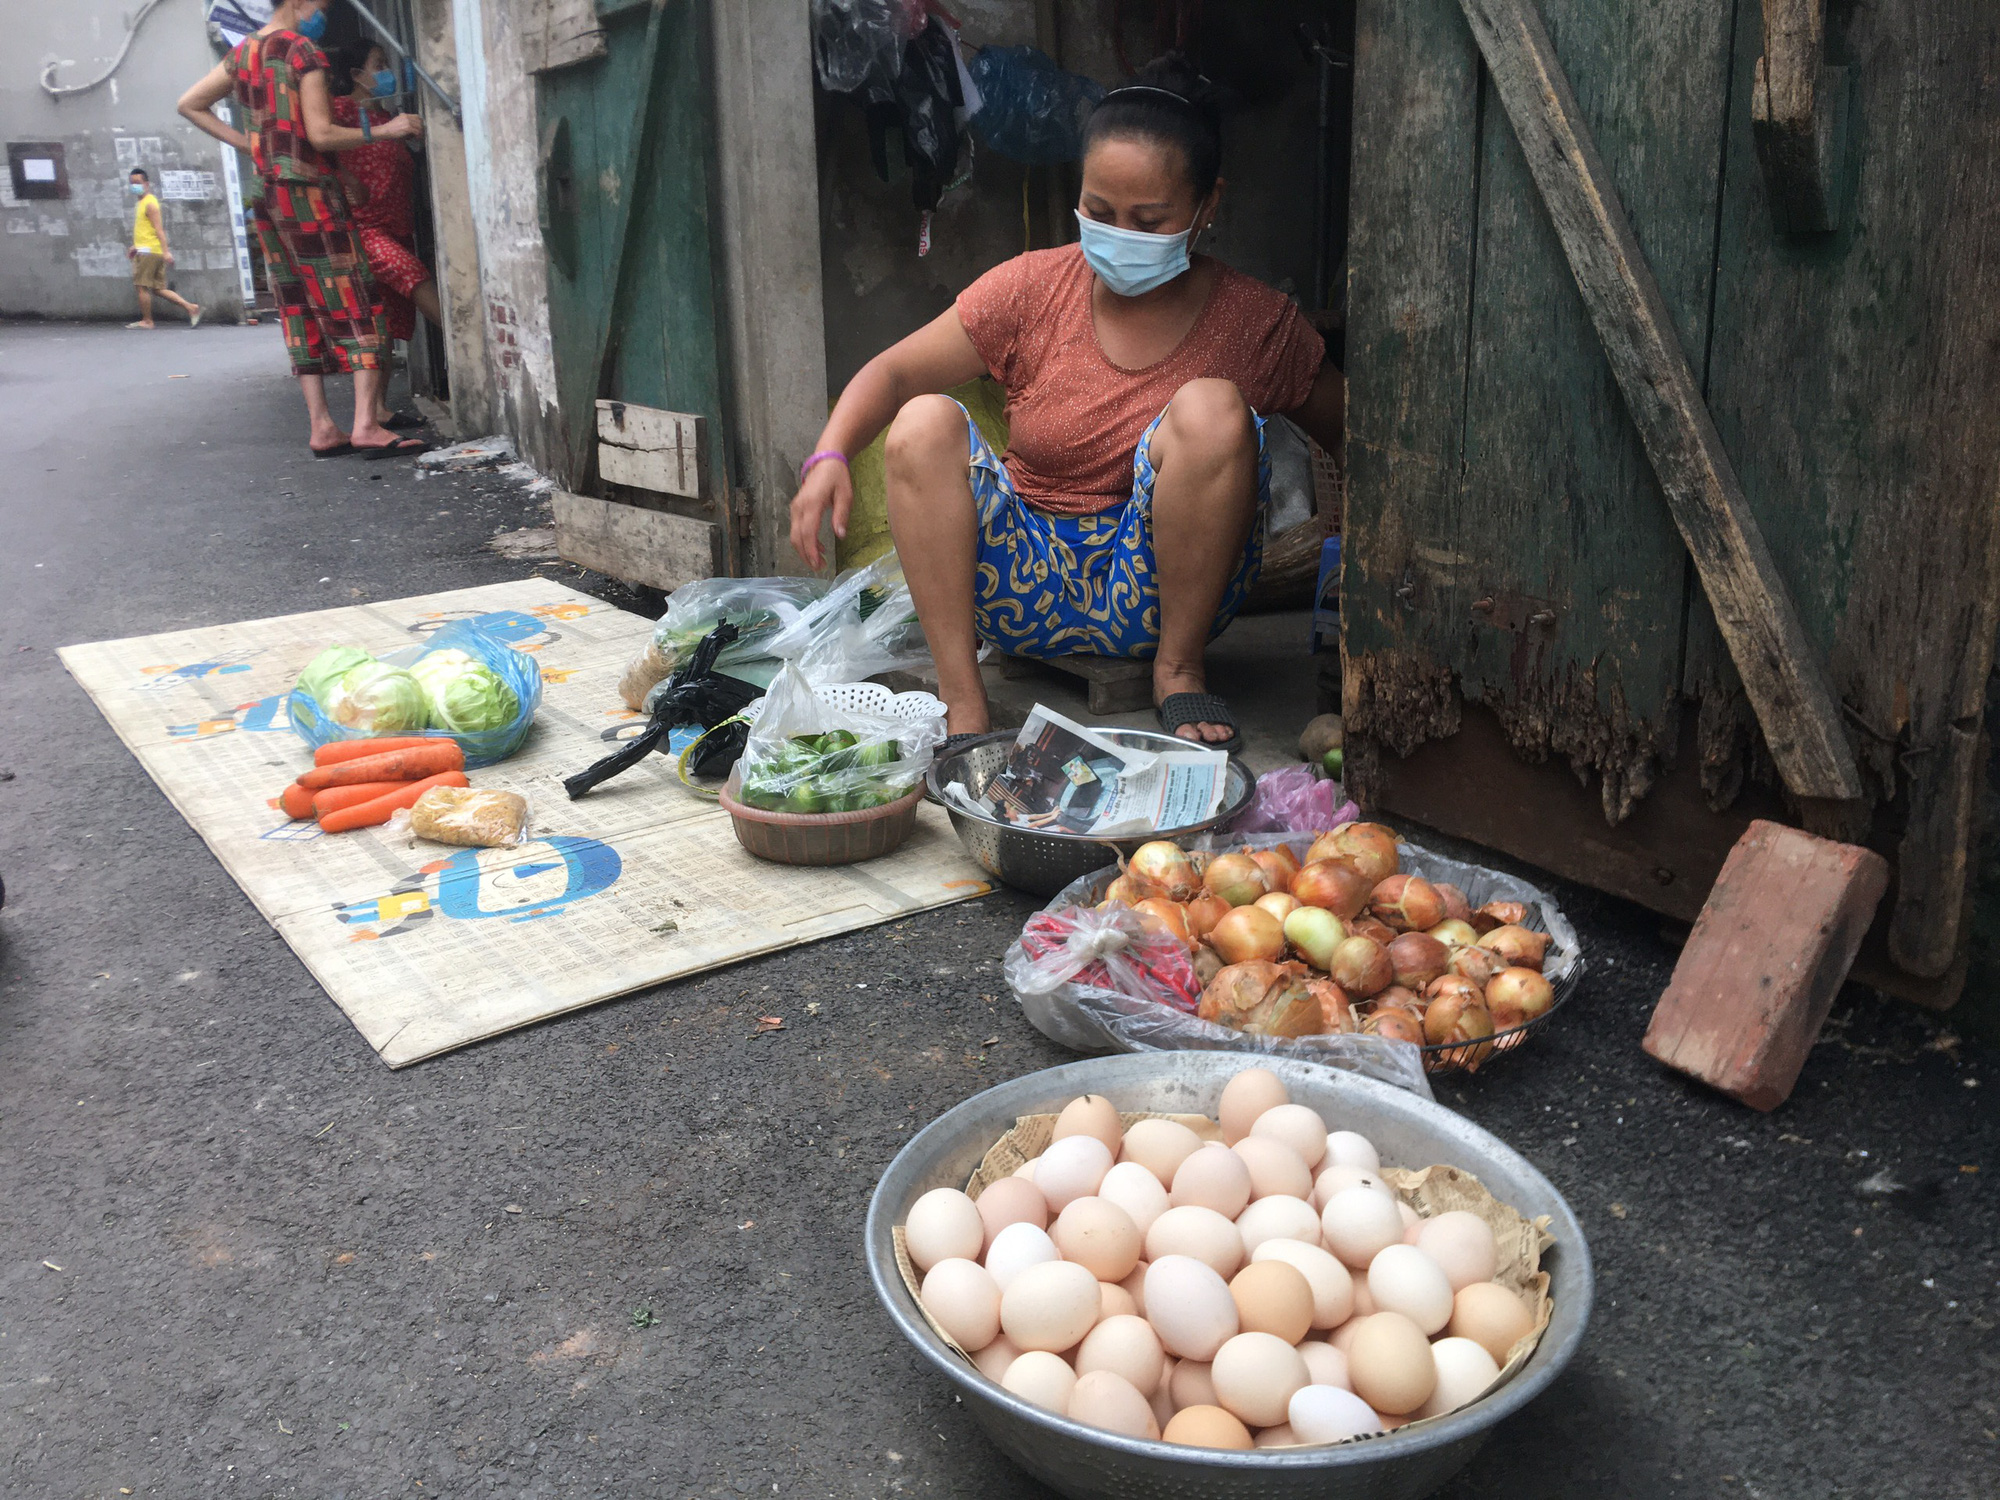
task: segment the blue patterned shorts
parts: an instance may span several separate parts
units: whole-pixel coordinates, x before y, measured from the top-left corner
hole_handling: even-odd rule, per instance
[[[968,414],[969,476],[979,524],[979,548],[973,587],[978,635],[1010,655],[1044,659],[1078,653],[1149,660],[1157,651],[1160,620],[1151,525],[1154,474],[1148,447],[1165,411],[1147,427],[1135,450],[1133,492],[1124,506],[1085,516],[1056,515],[1033,508],[1017,495],[1010,476]],[[1269,509],[1271,473],[1264,435],[1265,419],[1258,415],[1258,515],[1241,562],[1225,590],[1210,636],[1217,635],[1234,619],[1260,571]]]

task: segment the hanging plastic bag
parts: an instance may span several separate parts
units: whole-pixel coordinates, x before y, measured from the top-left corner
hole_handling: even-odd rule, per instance
[[[1090,78],[1063,70],[1043,52],[1031,46],[989,46],[980,50],[967,66],[984,104],[972,122],[977,135],[993,150],[1016,161],[1032,165],[1051,165],[1081,158],[1083,124],[1106,90]]]
[[[737,627],[737,638],[716,660],[718,670],[768,657],[770,639],[798,620],[806,607],[826,594],[830,586],[825,580],[808,577],[716,578],[690,582],[674,592],[649,641],[628,666],[618,685],[621,698],[632,711],[643,710],[649,693],[674,672],[717,625],[726,621]]]
[[[811,0],[811,23],[816,73],[821,86],[831,92],[852,93],[871,85],[878,89],[890,88],[903,68],[904,47],[924,9],[922,0]]]
[[[885,129],[888,123],[901,124],[904,160],[912,174],[912,204],[921,211],[934,211],[956,173],[961,134],[958,115],[966,102],[960,86],[958,51],[947,28],[933,17],[905,48],[903,69],[896,82],[892,104],[869,114],[877,167],[887,181]]]
[[[1361,810],[1345,796],[1340,782],[1321,777],[1308,765],[1288,765],[1258,776],[1253,803],[1229,826],[1236,833],[1324,832],[1359,819]]]
[[[945,731],[941,716],[916,719],[874,714],[838,704],[819,694],[795,663],[788,663],[773,681],[738,762],[736,796],[748,806],[791,813],[857,812],[899,800],[919,784]]]
[[[825,596],[804,608],[796,622],[764,643],[768,654],[796,663],[809,682],[826,685],[856,682],[886,671],[920,668],[930,662],[930,654],[898,556],[892,550],[864,567],[840,575]]]

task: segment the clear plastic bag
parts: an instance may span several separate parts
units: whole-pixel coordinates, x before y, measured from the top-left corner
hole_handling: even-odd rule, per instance
[[[1360,818],[1359,806],[1345,798],[1341,783],[1321,777],[1308,765],[1288,765],[1258,776],[1252,804],[1229,826],[1236,833],[1324,832]]]
[[[1048,55],[1031,46],[986,46],[966,65],[984,103],[972,122],[976,133],[991,149],[1018,162],[1043,166],[1080,159],[1083,123],[1106,91],[1092,79],[1062,70]]]
[[[1183,942],[1147,925],[1133,908],[1117,905],[1106,907],[1078,906],[1040,912],[1031,917],[1007,957],[1006,977],[1018,994],[1048,995],[1074,984],[1143,997],[1192,1017],[1202,988]]]
[[[926,13],[921,0],[811,0],[811,23],[816,73],[821,86],[831,92],[852,93],[872,84],[882,89],[892,84],[902,70],[904,46],[915,28],[914,21]]]
[[[383,655],[377,660],[392,667],[410,668],[437,651],[461,651],[491,669],[514,695],[518,709],[512,721],[492,729],[454,732],[437,729],[369,732],[341,725],[307,689],[295,685],[287,699],[287,713],[295,732],[313,748],[340,741],[417,735],[454,739],[465,752],[467,769],[491,765],[515,753],[526,738],[542,699],[542,678],[536,658],[469,624],[460,621],[435,632],[423,645],[407,647]]]
[[[857,682],[886,671],[916,669],[930,663],[930,654],[898,556],[892,550],[864,567],[841,574],[826,595],[805,607],[795,622],[763,644],[769,654],[795,663],[810,682],[822,684]]]
[[[805,814],[862,811],[905,797],[921,780],[944,733],[942,717],[914,720],[836,707],[817,694],[796,663],[788,663],[775,678],[737,764],[735,794],[744,804],[770,811]]]
[[[462,787],[433,787],[410,808],[396,810],[387,826],[392,835],[407,835],[411,842],[421,839],[462,847],[500,848],[524,846],[531,838],[531,808],[525,796],[501,789]]]

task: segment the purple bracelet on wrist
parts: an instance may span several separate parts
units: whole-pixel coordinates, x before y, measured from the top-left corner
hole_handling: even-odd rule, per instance
[[[814,467],[823,462],[831,460],[839,460],[845,467],[848,463],[848,457],[840,450],[828,449],[814,452],[800,466],[799,477],[801,482]]]

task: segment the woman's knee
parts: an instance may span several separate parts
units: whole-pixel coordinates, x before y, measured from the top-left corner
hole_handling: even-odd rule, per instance
[[[1169,430],[1173,439],[1210,450],[1254,450],[1256,441],[1255,415],[1236,384],[1226,379],[1205,377],[1190,381],[1179,388],[1168,407],[1163,427]]]
[[[891,475],[932,468],[943,460],[963,466],[969,455],[966,412],[952,398],[937,394],[917,396],[902,406],[888,428],[885,441],[885,464]]]

